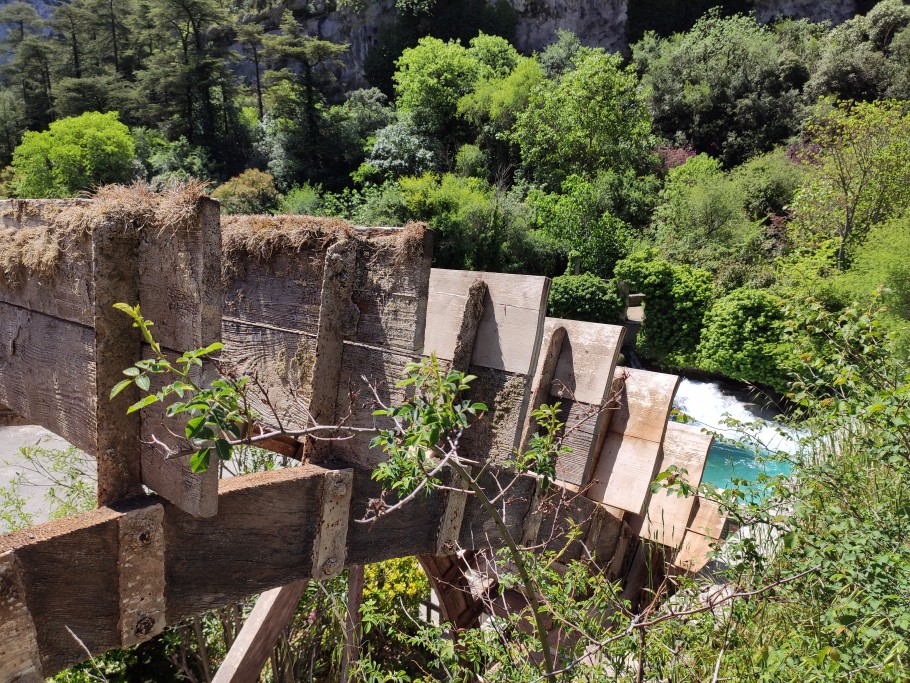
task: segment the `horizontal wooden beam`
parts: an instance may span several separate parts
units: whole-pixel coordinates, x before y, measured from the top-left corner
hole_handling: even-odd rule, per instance
[[[404,508],[370,523],[359,523],[381,492],[367,470],[328,470],[311,464],[220,481],[218,515],[208,519],[194,517],[157,497],[145,496],[116,507],[107,507],[0,537],[0,585],[14,568],[17,597],[16,630],[0,629],[0,652],[19,652],[17,661],[27,668],[37,652],[39,673],[46,677],[98,653],[145,640],[182,618],[236,602],[256,594],[313,577],[335,574],[343,567],[436,552],[448,496],[444,490],[418,497]],[[478,501],[468,496],[457,543],[466,548],[503,542]],[[522,475],[513,484],[505,501],[500,503],[509,532],[520,538],[536,489],[536,479]],[[589,514],[573,505],[553,505],[542,527],[568,530]],[[11,650],[29,629],[34,629],[36,648]],[[487,473],[481,483],[491,496],[500,490],[495,475]],[[450,528],[442,530],[447,539],[454,537]]]

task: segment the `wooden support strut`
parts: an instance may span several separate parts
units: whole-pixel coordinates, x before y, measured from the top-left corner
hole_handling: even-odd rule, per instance
[[[25,599],[25,590],[21,575],[21,568],[13,552],[0,553],[0,623],[2,627],[3,635],[0,639],[0,681],[15,681],[23,683],[37,683],[45,680],[42,671],[35,627]]]

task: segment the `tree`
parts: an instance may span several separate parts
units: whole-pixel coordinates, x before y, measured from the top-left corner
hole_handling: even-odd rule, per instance
[[[552,191],[558,190],[564,180],[573,174],[589,178],[604,170],[644,169],[650,162],[652,142],[648,112],[638,92],[637,78],[631,70],[622,67],[622,59],[617,55],[608,55],[600,51],[594,51],[581,58],[574,70],[568,72],[555,81],[545,81],[532,94],[527,108],[519,115],[514,128],[514,138],[520,149],[525,176]]]
[[[221,202],[221,212],[225,214],[263,214],[270,213],[277,208],[281,197],[275,186],[274,179],[270,174],[254,169],[249,169],[212,190],[211,197]]]
[[[853,251],[864,239],[870,227],[902,212],[910,201],[910,113],[905,112],[904,103],[893,101],[859,103],[825,100],[817,106],[805,128],[808,141],[803,155],[808,171],[808,182],[798,191],[794,201],[794,239],[803,241],[811,235],[816,242],[834,238],[837,244],[837,267],[843,271],[848,265]]]
[[[257,23],[244,23],[237,28],[237,38],[242,48],[253,63],[254,84],[257,101],[258,119],[262,120],[264,116],[263,91],[262,84],[262,66],[264,46],[263,40],[265,33],[263,26]]]
[[[25,132],[22,142],[14,151],[12,164],[15,174],[14,188],[19,197],[68,197],[102,184],[129,181],[134,175],[134,144],[128,128],[120,122],[117,112],[100,113],[90,112],[77,117],[62,119],[51,124],[47,132]]]
[[[394,79],[398,110],[410,115],[415,126],[424,134],[437,138],[454,151],[457,142],[465,141],[464,123],[458,118],[458,104],[461,97],[471,92],[481,76],[492,74],[492,70],[457,41],[444,42],[433,37],[424,37],[415,47],[406,49],[396,63]]]
[[[783,319],[782,303],[778,298],[764,290],[738,289],[715,302],[705,316],[704,325],[698,350],[698,367],[741,381],[773,387],[778,390],[786,390],[787,380],[782,361]]]
[[[687,31],[662,40],[651,32],[633,46],[633,61],[641,77],[657,132],[675,145],[688,145],[722,160],[727,167],[738,164],[757,153],[766,152],[795,133],[800,121],[802,88],[809,76],[801,58],[784,44],[772,29],[759,25],[753,17],[739,16],[724,18],[712,10]]]

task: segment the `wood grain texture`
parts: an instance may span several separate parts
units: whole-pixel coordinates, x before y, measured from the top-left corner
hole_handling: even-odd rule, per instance
[[[320,581],[339,574],[345,565],[347,533],[351,500],[353,489],[353,470],[328,471],[323,478],[322,491],[322,508],[319,526],[314,544],[312,567],[312,578]]]
[[[459,537],[468,496],[467,486],[468,482],[457,475],[453,475],[451,480],[456,490],[448,490],[446,503],[439,527],[436,551],[437,555],[454,554],[459,548]],[[466,471],[470,477],[471,469],[466,466]]]
[[[673,562],[674,566],[687,572],[696,573],[702,570],[709,562],[709,555],[713,552],[718,540],[691,530],[687,530]]]
[[[48,246],[55,249],[57,258],[52,271],[38,275],[21,266],[5,275],[0,271],[0,301],[86,326],[91,326],[94,295],[91,236],[87,231],[66,229],[55,224],[52,218],[64,208],[88,204],[87,200],[0,200],[0,231],[6,229],[18,232],[35,247]]]
[[[97,499],[99,505],[107,505],[142,494],[140,451],[141,414],[127,414],[128,407],[139,399],[139,393],[134,384],[128,387],[111,401],[110,394],[114,386],[124,378],[122,371],[142,358],[141,340],[133,328],[131,318],[113,307],[122,302],[132,304],[140,300],[139,277],[139,233],[131,226],[124,228],[120,221],[98,220],[92,232],[92,262],[95,294],[92,324],[95,331],[94,339],[96,364],[95,380],[96,442],[92,452],[97,460]]]
[[[218,505],[218,470],[216,457],[212,457],[212,465],[205,472],[193,473],[190,468],[190,455],[171,459],[167,450],[173,448],[188,448],[188,443],[174,435],[183,436],[185,422],[177,417],[166,417],[166,407],[175,399],[164,402],[155,402],[143,409],[142,414],[140,453],[143,484],[184,511],[200,517],[210,517],[216,514]],[[192,372],[193,380],[203,387],[218,376],[210,362]],[[151,391],[157,391],[163,384],[162,375],[151,375]],[[152,358],[151,350],[143,344],[143,358]],[[172,351],[165,350],[165,354],[173,361],[177,354]]]
[[[212,683],[256,683],[281,633],[288,627],[309,582],[305,579],[288,585],[266,591],[261,594],[213,679]]]
[[[161,567],[147,559],[160,548],[167,624],[312,576],[314,549],[319,541],[324,488],[342,473],[307,465],[223,480],[218,516],[203,521],[156,497],[147,496],[114,509],[105,508],[0,537],[0,557],[11,551],[19,565],[24,600],[33,621],[43,674],[50,675],[86,658],[85,648],[96,655],[130,640],[143,641],[158,629],[158,617],[142,622],[143,610],[160,610]],[[434,552],[446,497],[442,490],[418,497],[404,509],[367,524],[356,521],[379,495],[379,487],[366,470],[354,470],[347,527],[345,565],[355,565]],[[599,506],[584,497],[553,489],[546,505],[538,538],[561,549],[569,530],[578,529],[584,542],[597,546],[591,530]],[[501,546],[503,540],[478,502],[468,498],[459,539],[463,548]],[[521,534],[537,486],[534,477],[520,477],[501,503],[509,533]],[[163,545],[153,535],[145,546],[143,532],[156,529],[163,510]],[[490,471],[480,482],[490,495],[501,490]],[[580,557],[584,551],[578,540],[564,552],[567,559]],[[12,651],[8,631],[0,628],[0,651]],[[139,617],[130,637],[124,632],[134,617]]]
[[[18,561],[13,552],[0,553],[0,625],[2,625],[2,637],[0,637],[0,681],[11,681],[27,683],[36,683],[44,680],[41,667],[35,627],[26,604],[25,590]]]
[[[165,627],[165,553],[163,533],[163,509],[161,505],[152,505],[125,512],[118,520],[119,548],[118,567],[119,574],[120,630],[121,645],[127,647],[144,641],[162,632]]]
[[[0,537],[0,553],[13,550],[20,566],[27,606],[35,627],[43,672],[48,676],[86,658],[86,648],[94,655],[120,646],[119,614],[118,537],[118,519],[121,514],[109,508],[100,508],[90,512]],[[7,635],[0,629],[0,636]]]
[[[673,399],[680,380],[679,376],[627,368],[623,368],[615,383],[621,383],[622,391],[619,408],[613,414],[609,431],[658,443],[662,441]]]
[[[638,515],[643,513],[650,495],[650,485],[658,472],[660,443],[610,431],[606,438],[593,474],[592,485],[586,494],[594,500]]]
[[[479,278],[487,284],[488,290],[473,352],[472,363],[476,366],[529,375],[535,367],[540,343],[550,281],[544,277],[434,269],[431,273],[424,354],[436,351],[438,357],[448,360],[452,360],[465,302],[471,285]]]
[[[222,308],[221,281],[221,241],[219,204],[213,200],[201,198],[195,208],[195,219],[175,227],[142,230],[139,248],[139,301],[144,316],[156,323],[154,330],[156,339],[162,346],[182,352],[206,346],[220,339]]]
[[[717,502],[709,500],[701,496],[697,496],[692,512],[692,517],[689,521],[688,528],[693,531],[707,536],[714,539],[721,539],[723,535],[723,531],[726,521],[726,514],[722,512]]]
[[[651,495],[646,514],[629,519],[630,526],[637,535],[652,541],[674,548],[679,548],[696,502],[696,496],[681,497],[664,491],[660,491]],[[706,461],[713,437],[702,432],[699,428],[669,421],[664,439],[658,471],[665,471],[672,466],[688,471],[685,477],[689,485],[697,487],[701,482]]]
[[[576,401],[591,404],[600,404],[608,394],[612,383],[613,373],[622,343],[623,327],[571,320],[546,318],[544,330],[545,336],[558,328],[565,329],[566,335],[560,351],[552,382],[551,395],[559,397],[564,396]]]
[[[96,442],[94,331],[90,328],[0,302],[0,401],[33,424],[43,426],[84,451],[94,454]]]
[[[322,486],[327,470],[307,465],[222,480],[219,487],[219,509],[216,517],[203,519],[186,514],[172,506],[165,506],[165,522],[167,623],[174,623],[182,618],[311,576],[313,548],[319,525],[322,506]]]

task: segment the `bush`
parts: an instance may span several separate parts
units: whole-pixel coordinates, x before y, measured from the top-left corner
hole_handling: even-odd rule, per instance
[[[50,124],[49,130],[42,132],[25,132],[21,143],[14,151],[12,164],[15,174],[15,193],[21,197],[69,197],[103,184],[130,181],[134,176],[134,141],[127,126],[120,122],[118,112],[99,113],[91,112],[75,117],[62,119]]]
[[[221,212],[227,214],[253,214],[270,213],[278,207],[281,197],[275,186],[274,178],[270,174],[254,169],[249,169],[239,175],[227,181],[212,192],[211,196],[221,202]]]
[[[622,323],[626,307],[626,303],[620,295],[615,283],[606,281],[590,273],[583,273],[579,275],[563,275],[553,279],[548,299],[548,315],[552,317],[610,324]]]
[[[301,186],[297,186],[291,189],[282,199],[278,210],[280,214],[293,215],[317,215],[322,208],[321,186],[313,186],[308,183]]]
[[[617,279],[627,282],[632,290],[645,294],[644,319],[639,338],[639,350],[643,356],[670,366],[680,366],[692,363],[699,343],[704,316],[710,306],[714,293],[712,279],[707,271],[686,266],[676,266],[660,259],[654,249],[633,253],[629,258],[616,263],[615,274]]]
[[[705,370],[719,373],[736,380],[769,386],[781,391],[786,389],[787,379],[782,367],[782,338],[781,323],[783,318],[780,299],[763,290],[739,289],[716,301],[706,315],[698,349],[698,365]]]

